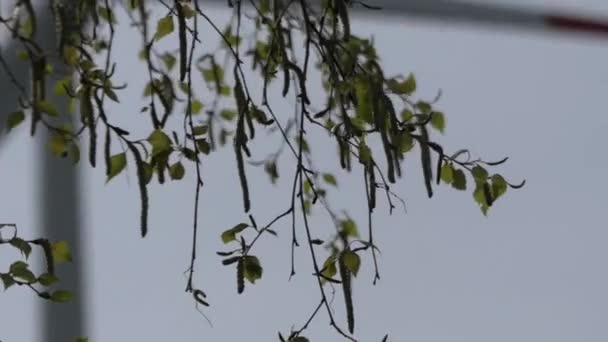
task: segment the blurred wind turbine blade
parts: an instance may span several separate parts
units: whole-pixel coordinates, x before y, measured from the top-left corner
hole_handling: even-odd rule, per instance
[[[580,16],[573,16],[557,13],[549,13],[538,11],[487,4],[468,3],[460,1],[434,0],[367,0],[362,2],[366,5],[381,8],[376,10],[366,8],[359,3],[355,3],[354,8],[359,9],[358,14],[373,16],[408,16],[434,20],[512,27],[517,29],[574,32],[601,35],[608,38],[608,21],[597,18],[588,18]]]

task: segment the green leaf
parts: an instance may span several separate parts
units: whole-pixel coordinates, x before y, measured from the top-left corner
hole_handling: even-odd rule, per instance
[[[325,182],[334,186],[337,186],[337,181],[334,175],[329,173],[324,173],[323,176],[323,178]]]
[[[13,273],[20,270],[26,269],[30,266],[28,264],[22,261],[15,261],[10,265],[9,270],[10,273]]]
[[[482,167],[478,165],[472,168],[472,174],[477,184],[481,183],[481,184],[485,183],[488,177],[488,172]]]
[[[194,135],[203,135],[207,133],[208,131],[208,125],[202,125],[198,126],[194,126],[192,131]]]
[[[80,337],[76,339],[75,342],[89,342],[89,338],[85,337]]]
[[[28,268],[27,270],[27,265],[26,263],[26,268],[23,268],[11,269],[11,275],[15,278],[19,278],[29,283],[32,283],[36,281],[36,277]]]
[[[6,290],[16,283],[15,282],[11,275],[6,273],[0,273],[0,280],[2,281],[4,288],[4,290]]]
[[[431,126],[439,131],[439,132],[444,133],[445,125],[445,118],[443,113],[441,112],[432,112],[431,114],[431,118],[430,122]]]
[[[10,131],[14,128],[18,126],[20,123],[24,121],[25,117],[24,112],[22,111],[16,111],[11,113],[10,113],[7,118],[7,123],[8,131]]]
[[[169,53],[164,53],[161,58],[163,62],[169,71],[173,69],[176,63],[176,57]]]
[[[405,81],[400,82],[396,79],[391,79],[387,81],[387,86],[393,93],[398,94],[404,94],[411,95],[416,89],[416,81],[414,76],[411,72],[408,77]]]
[[[52,153],[56,156],[63,156],[67,153],[68,149],[68,143],[65,138],[64,136],[57,134],[52,134],[49,141],[48,145]]]
[[[220,112],[220,116],[224,119],[228,121],[232,121],[236,117],[237,113],[235,110],[227,109],[225,109]]]
[[[54,105],[50,102],[45,100],[42,100],[37,102],[36,101],[35,105],[38,111],[41,112],[46,113],[51,116],[56,117],[60,115],[59,112]]]
[[[414,115],[411,110],[405,109],[401,112],[402,121],[407,122],[411,120],[413,117]]]
[[[163,38],[173,32],[174,28],[173,19],[174,18],[170,15],[167,16],[162,18],[157,22],[157,26],[155,36],[155,40],[159,40]]]
[[[211,146],[210,145],[206,139],[201,139],[197,140],[197,146],[198,150],[207,155],[209,154],[211,150]]]
[[[57,282],[59,280],[58,279],[55,275],[48,273],[44,273],[38,277],[38,281],[41,285],[45,286],[49,286]]]
[[[454,178],[454,171],[453,167],[451,163],[445,163],[442,165],[441,172],[441,178],[445,183],[450,184],[453,182]]]
[[[432,110],[432,106],[427,102],[423,101],[419,101],[416,103],[416,107],[424,114],[429,114]]]
[[[115,92],[109,87],[104,87],[104,93],[112,100],[117,103],[119,103],[120,102]]]
[[[142,162],[143,166],[144,180],[145,182],[143,183],[147,184],[149,183],[152,177],[154,171],[151,165],[145,162]]]
[[[264,169],[270,178],[272,184],[276,184],[277,179],[279,178],[278,169],[275,161],[269,161],[265,163]]]
[[[345,236],[356,237],[358,237],[358,230],[356,224],[352,219],[348,218],[349,219],[343,220],[340,222],[341,226],[341,233],[345,234]]]
[[[203,104],[199,101],[195,99],[193,99],[191,103],[191,113],[194,115],[199,114],[201,111],[203,107]]]
[[[296,336],[298,337],[295,337],[289,340],[288,342],[309,342],[309,339],[305,338],[307,337],[300,336]]]
[[[248,227],[248,224],[244,223],[240,223],[230,229],[225,231],[221,234],[221,238],[224,244],[231,242],[236,240],[236,235]]]
[[[452,187],[459,190],[466,190],[466,178],[464,172],[460,169],[455,169],[453,173],[453,178]]]
[[[355,82],[355,92],[357,100],[356,116],[366,122],[371,123],[373,120],[372,110],[372,106],[370,96],[371,92],[369,88],[369,83],[363,79],[359,78]]]
[[[23,255],[24,255],[26,259],[28,258],[30,254],[32,249],[30,245],[24,240],[20,238],[16,237],[10,240],[10,244],[14,247],[20,250]]]
[[[331,255],[325,261],[323,266],[323,270],[321,273],[324,277],[328,278],[332,278],[336,275],[337,271],[336,265],[335,262],[336,261],[335,256]]]
[[[117,154],[110,157],[110,161],[109,172],[106,182],[108,182],[114,177],[124,170],[126,166],[127,162],[126,154],[123,152],[124,153]]]
[[[495,200],[496,199],[504,194],[507,190],[507,183],[504,178],[500,175],[496,174],[491,177],[492,183],[492,192],[494,196]]]
[[[485,195],[485,193],[483,189],[483,184],[478,183],[474,192],[473,195],[475,202],[479,205],[481,210],[484,215],[487,215],[488,208],[489,208],[487,199]]]
[[[50,299],[55,302],[66,302],[70,301],[73,297],[72,293],[70,291],[62,290],[57,290],[52,293]]]
[[[359,270],[360,266],[361,263],[360,258],[357,254],[350,250],[347,250],[342,253],[342,256],[344,264],[351,273],[356,276]]]
[[[404,91],[406,94],[410,95],[416,90],[417,86],[416,80],[414,74],[412,73],[411,72],[408,76],[408,77],[403,85]]]
[[[170,177],[174,180],[180,180],[184,177],[185,171],[185,169],[181,162],[176,162],[176,163],[170,166],[169,171]]]
[[[147,140],[152,146],[152,155],[153,157],[161,153],[171,150],[171,140],[161,129],[157,129],[151,133]]]
[[[51,247],[53,259],[54,263],[68,262],[72,261],[71,253],[70,253],[68,245],[66,241],[57,241],[51,243]]]
[[[410,133],[404,130],[403,132],[402,132],[397,136],[399,145],[399,149],[401,153],[406,153],[410,151],[414,146],[414,141]]]
[[[80,160],[80,150],[77,144],[71,144],[70,147],[69,151],[69,155],[70,155],[74,164],[77,164]]]
[[[362,141],[359,145],[359,160],[362,164],[367,165],[371,162],[371,151],[369,147],[363,142]]]
[[[263,273],[263,269],[257,257],[248,255],[243,258],[244,266],[244,276],[250,283],[254,284],[256,280],[260,279]]]

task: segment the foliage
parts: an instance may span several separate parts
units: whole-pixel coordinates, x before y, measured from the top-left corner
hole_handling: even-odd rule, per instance
[[[353,5],[373,8],[360,2],[344,0],[325,0],[318,6],[303,0],[227,0],[234,16],[221,28],[208,17],[197,1],[127,1],[123,8],[142,38],[142,49],[136,52],[148,73],[140,119],[141,126],[149,125],[148,133],[139,136],[113,122],[118,120],[107,110],[112,103],[119,104],[125,86],[117,81],[116,64],[121,60],[113,49],[118,7],[107,0],[54,0],[52,8],[59,38],[56,48],[46,49],[37,38],[40,10],[26,0],[17,2],[13,17],[0,17],[0,22],[24,48],[16,53],[31,66],[30,88],[12,76],[15,87],[21,91],[20,106],[7,116],[10,131],[29,119],[32,136],[40,125],[52,133],[48,146],[53,153],[79,163],[83,139],[88,141],[88,164],[97,168],[100,150],[108,182],[126,172],[129,163],[135,166],[141,203],[140,231],[143,238],[148,233],[149,185],[154,179],[163,185],[168,177],[180,182],[187,172],[196,172],[195,207],[204,184],[200,164],[210,153],[233,153],[236,167],[233,175],[241,185],[242,209],[249,219],[221,233],[221,242],[234,248],[218,252],[224,265],[235,268],[238,294],[263,276],[262,260],[254,255],[257,241],[268,234],[278,235],[271,227],[278,221],[291,217],[291,275],[295,275],[294,252],[299,245],[296,230],[304,231],[320,293],[320,302],[307,322],[280,341],[309,341],[302,334],[323,307],[334,330],[346,338],[354,340],[353,284],[365,257],[374,262],[374,283],[380,279],[372,216],[381,196],[385,196],[390,214],[400,199],[390,188],[403,174],[403,162],[417,151],[428,198],[441,182],[459,191],[470,189],[483,214],[510,188],[523,187],[508,183],[504,177],[489,170],[508,159],[492,162],[473,158],[466,148],[450,154],[434,137],[445,132],[446,116],[435,107],[437,100],[429,101],[416,98],[417,80],[413,74],[386,76],[372,40],[354,35],[349,19]],[[327,164],[318,169],[305,133],[314,130],[328,133],[337,150],[339,167],[347,171],[362,169],[368,209],[367,232],[363,234],[354,220],[331,209],[326,193],[338,190],[340,183]],[[263,167],[273,185],[281,179],[278,158],[284,152],[293,156],[295,167],[288,207],[266,225],[258,226],[252,212],[253,203],[246,171],[251,167]],[[259,131],[280,133],[281,147],[261,162],[251,161],[254,140]],[[308,218],[316,206],[330,214],[336,235],[327,242],[312,236]],[[348,332],[336,320],[326,295],[326,283],[340,284],[345,297]],[[193,246],[186,289],[197,303],[207,306],[206,294],[193,283],[199,218],[193,210]],[[1,279],[28,286],[49,283],[49,276],[34,277],[24,264],[17,264]],[[294,96],[298,107],[293,117],[278,114],[270,103],[279,96]],[[217,52],[198,54],[202,44],[209,44],[211,33],[199,31],[203,22],[209,25],[222,43]],[[311,74],[318,73],[326,97],[320,101],[309,96]],[[24,251],[43,240],[24,241],[15,237],[4,242]],[[150,6],[160,6],[165,14],[156,22],[151,21]],[[67,259],[63,244],[57,244],[56,261]],[[255,98],[252,89],[253,81],[263,85],[261,98]],[[161,50],[170,36],[176,38],[176,49]],[[242,32],[242,20],[252,20],[254,32]],[[70,113],[59,112],[58,100],[70,102]],[[246,78],[246,64],[259,75],[256,81]],[[65,293],[53,293],[49,299],[62,300],[70,297]],[[181,122],[181,131],[170,130],[169,122]],[[279,84],[281,94],[271,94],[270,84]],[[65,124],[67,118],[76,118],[77,125]],[[303,225],[296,224],[296,217],[301,217]],[[200,79],[204,87],[194,89]],[[10,77],[11,69],[3,68]]]
[[[16,224],[0,224],[0,246],[4,245],[12,247],[20,252],[23,260],[18,260],[12,263],[7,272],[0,272],[0,278],[4,291],[15,285],[28,287],[33,291],[41,298],[57,302],[64,302],[69,301],[72,297],[71,292],[64,290],[52,288],[59,280],[55,273],[56,264],[72,261],[69,249],[65,241],[58,241],[52,242],[46,239],[25,240],[19,237]],[[46,267],[44,272],[37,275],[30,269],[30,265],[27,263],[34,247],[39,247],[43,253]]]

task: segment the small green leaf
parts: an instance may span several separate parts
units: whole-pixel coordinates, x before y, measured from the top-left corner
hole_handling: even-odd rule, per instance
[[[295,337],[289,340],[288,342],[309,342],[309,339],[305,338],[307,337],[300,336],[296,336],[298,337]]]
[[[245,223],[240,223],[230,229],[225,231],[221,234],[221,238],[224,244],[237,240],[236,239],[236,235],[249,226]]]
[[[143,165],[144,177],[145,184],[148,184],[152,178],[153,172],[154,171],[151,165],[145,162],[142,162]]]
[[[50,299],[55,302],[66,302],[70,301],[73,297],[72,293],[70,291],[62,290],[57,290],[52,293]]]
[[[323,176],[323,178],[325,182],[334,186],[337,186],[337,181],[334,175],[329,173],[324,173]]]
[[[191,113],[194,115],[199,114],[201,111],[203,107],[203,104],[199,101],[195,99],[191,101]]]
[[[85,337],[80,337],[76,339],[75,342],[89,342],[89,338]]]
[[[20,238],[16,237],[10,240],[10,244],[14,247],[20,250],[23,255],[24,255],[26,259],[28,258],[30,254],[32,249],[30,245],[24,240]]]
[[[194,135],[203,135],[207,133],[208,131],[208,125],[202,125],[198,126],[194,126],[192,131]]]
[[[459,190],[466,190],[466,179],[465,175],[463,171],[459,169],[455,169],[453,173],[453,178],[452,187]]]
[[[355,92],[357,100],[356,117],[360,118],[366,122],[371,123],[373,119],[372,111],[371,96],[371,91],[369,88],[369,82],[361,78],[357,78],[355,82]]]
[[[164,53],[161,58],[168,70],[172,70],[174,67],[176,63],[176,57],[169,53]]]
[[[343,220],[340,222],[341,226],[341,233],[345,234],[345,236],[354,237],[358,237],[358,230],[356,224],[353,220],[349,218],[350,219]]]
[[[69,151],[69,155],[70,155],[74,164],[77,164],[80,160],[80,150],[77,144],[71,144],[70,147]]]
[[[58,279],[55,275],[47,273],[44,273],[38,277],[38,281],[41,285],[45,286],[49,286],[57,282],[59,280]]]
[[[360,257],[355,253],[350,250],[345,250],[342,254],[343,261],[348,270],[356,276],[359,270],[361,261],[360,262]]]
[[[10,113],[7,118],[7,123],[8,131],[10,131],[14,128],[18,126],[20,123],[24,121],[25,117],[24,112],[22,111],[16,111],[11,113]]]
[[[482,167],[478,165],[472,168],[472,174],[476,182],[476,183],[481,184],[485,183],[488,177],[488,172]]]
[[[51,247],[53,259],[54,263],[68,262],[72,261],[71,253],[70,253],[68,245],[66,241],[57,241],[51,243]]]
[[[29,59],[29,55],[27,51],[23,49],[18,49],[16,53],[17,58],[22,61],[26,61]]]
[[[413,117],[414,115],[411,110],[405,109],[401,112],[402,121],[407,122],[411,120]]]
[[[28,264],[22,261],[15,261],[10,265],[9,270],[10,273],[14,273],[16,271],[23,270],[21,269],[26,269],[29,267]]]
[[[196,152],[191,149],[187,148],[182,148],[182,152],[184,156],[188,159],[192,161],[197,161],[196,154]]]
[[[431,121],[430,119],[431,126],[438,130],[439,132],[444,133],[445,125],[445,118],[443,113],[441,112],[432,112],[431,115]]]
[[[260,279],[263,273],[263,269],[257,257],[248,255],[243,258],[244,266],[244,276],[250,283],[254,284],[256,280]]]
[[[109,87],[104,87],[104,93],[112,100],[117,103],[119,103],[120,102],[115,92]]]
[[[270,178],[272,184],[276,184],[277,179],[279,178],[278,169],[275,161],[270,161],[265,163],[264,169]]]
[[[16,283],[15,282],[11,275],[6,273],[0,273],[0,280],[2,281],[4,288],[4,290],[6,290]]]
[[[367,165],[371,162],[371,151],[369,147],[363,142],[362,141],[359,145],[359,160],[362,164]]]
[[[483,184],[478,183],[474,192],[473,195],[475,202],[479,205],[481,210],[484,215],[487,215],[488,208],[489,208],[487,199],[483,188]]]
[[[411,72],[408,76],[408,77],[403,85],[404,91],[406,94],[410,95],[416,90],[417,86],[415,75],[412,73]]]
[[[107,181],[105,182],[108,182],[114,177],[124,170],[126,166],[127,162],[126,154],[123,152],[124,153],[117,154],[110,157],[110,160],[109,173],[107,176]]]
[[[442,165],[441,172],[441,178],[445,183],[450,184],[453,182],[454,178],[454,171],[453,167],[451,163],[445,163]]]
[[[198,139],[197,142],[197,147],[199,151],[207,155],[209,154],[211,150],[211,146],[210,145],[206,139]]]
[[[419,101],[416,103],[416,107],[424,114],[429,114],[432,110],[432,106],[427,102],[423,101]]]
[[[411,95],[416,89],[416,81],[414,76],[411,72],[408,77],[405,81],[400,82],[395,78],[387,80],[387,85],[392,92],[396,94],[404,94]]]
[[[60,116],[59,112],[54,105],[50,102],[45,100],[42,100],[35,103],[35,105],[38,111],[45,113],[54,117]]]
[[[63,135],[57,134],[52,134],[49,141],[48,145],[52,153],[56,156],[65,156],[68,150],[68,143]]]
[[[176,162],[176,163],[170,166],[169,171],[170,177],[174,180],[180,180],[184,177],[185,171],[185,169],[181,162]]]
[[[152,156],[155,156],[159,154],[171,150],[171,141],[169,137],[160,129],[156,129],[155,131],[151,133],[147,140],[152,146]]]
[[[336,275],[337,271],[336,265],[335,262],[336,260],[334,255],[328,257],[324,263],[323,267],[323,271],[321,273],[324,277],[328,278],[332,278]]]
[[[30,283],[36,282],[36,276],[28,269],[26,264],[26,268],[23,268],[11,269],[11,274],[14,278],[18,278],[22,279],[27,282]]]
[[[167,16],[162,18],[157,22],[157,26],[155,36],[155,40],[159,40],[163,38],[173,32],[174,28],[173,19],[174,18],[170,15]]]
[[[507,184],[505,180],[501,175],[497,174],[496,174],[491,177],[492,183],[492,192],[495,198],[495,199],[503,195],[507,190]]]
[[[236,117],[237,113],[235,110],[227,109],[225,109],[220,112],[220,116],[224,119],[228,121],[232,121]]]

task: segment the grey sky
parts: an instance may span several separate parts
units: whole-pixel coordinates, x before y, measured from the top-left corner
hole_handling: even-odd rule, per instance
[[[491,31],[411,20],[374,22],[355,20],[355,33],[373,35],[389,74],[414,71],[418,79],[421,97],[432,98],[440,87],[444,94],[438,106],[447,113],[447,135],[437,138],[450,152],[465,147],[488,159],[512,158],[499,170],[515,182],[525,178],[528,186],[499,200],[487,218],[483,217],[469,194],[440,187],[432,200],[426,199],[416,156],[406,159],[406,178],[394,190],[405,197],[409,213],[396,212],[391,217],[380,207],[375,214],[376,237],[383,252],[380,259],[382,280],[372,287],[371,259],[365,257],[363,268],[354,285],[358,340],[378,341],[388,332],[394,341],[556,341],[598,341],[607,340],[608,278],[603,270],[608,257],[605,206],[607,163],[603,155],[608,125],[604,102],[608,89],[608,41],[563,35],[527,34],[504,29]],[[196,281],[207,292],[212,306],[204,310],[215,325],[212,329],[193,307],[191,298],[183,292],[191,238],[192,180],[154,188],[151,194],[152,217],[149,238],[139,239],[136,178],[121,176],[105,186],[103,170],[85,167],[86,249],[92,255],[86,280],[92,289],[88,303],[91,341],[151,340],[199,341],[276,340],[276,331],[300,326],[317,304],[319,293],[311,275],[308,250],[297,248],[297,275],[289,284],[289,236],[287,223],[276,226],[281,238],[264,238],[258,246],[265,276],[241,296],[236,294],[234,269],[223,267],[215,253],[220,245],[219,233],[244,219],[230,151],[211,156],[204,165],[205,185],[201,209],[202,225]],[[34,147],[23,128],[0,151],[0,221],[18,222],[24,235],[35,236],[34,170],[41,165],[32,161]],[[3,342],[36,341],[37,298],[24,289],[13,289],[0,295],[0,338]],[[116,51],[129,51],[127,64],[118,73],[126,71],[131,90],[122,95],[122,107],[112,118],[127,125],[134,123],[141,104],[138,100],[145,75],[132,53],[136,36],[118,36]],[[250,171],[256,218],[264,223],[283,210],[289,194],[287,184],[292,172],[284,163],[282,185],[271,192],[265,174]],[[336,208],[346,208],[359,222],[363,222],[364,195],[359,173],[348,176],[338,171],[340,188],[330,199]],[[537,1],[525,2],[540,7],[555,7],[608,16],[608,4],[600,1]],[[313,341],[341,341],[327,324],[326,314],[318,316],[307,335]],[[338,170],[333,146],[325,148],[321,139],[314,144],[319,169]],[[319,210],[313,221],[316,232],[329,231],[328,218]],[[341,293],[337,290],[334,306],[338,319],[345,323]],[[255,156],[263,157],[277,139],[269,139]],[[282,105],[290,116],[292,106]],[[6,267],[3,252],[0,267]]]

